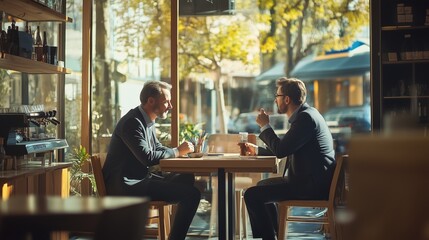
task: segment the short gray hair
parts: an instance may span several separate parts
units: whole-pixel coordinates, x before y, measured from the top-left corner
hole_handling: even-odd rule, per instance
[[[158,99],[162,94],[162,89],[172,90],[170,89],[172,88],[171,84],[165,82],[159,81],[149,81],[147,82],[146,82],[140,94],[140,101],[143,105],[144,104],[148,101],[149,97],[154,97],[152,98]]]

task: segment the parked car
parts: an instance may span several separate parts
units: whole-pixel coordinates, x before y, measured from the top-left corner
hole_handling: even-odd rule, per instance
[[[336,143],[336,151],[340,153],[345,153],[348,140],[352,134],[357,133],[367,133],[371,131],[371,112],[370,105],[361,105],[363,106],[343,107],[336,107],[329,110],[323,115],[330,129],[334,139]]]
[[[327,122],[331,122],[332,126],[346,128],[350,128],[352,133],[371,132],[371,114],[369,105],[362,105],[364,106],[344,107],[338,107],[332,108],[325,113],[324,117]]]
[[[260,132],[260,128],[256,122],[256,118],[258,114],[258,112],[251,112],[247,113],[241,113],[237,118],[234,123],[234,129],[230,129],[230,132],[236,132],[234,133],[243,132],[256,133],[256,134]],[[284,114],[271,114],[270,117],[270,124],[273,128],[275,132],[279,135],[285,134],[288,127],[289,122],[288,124],[287,116]]]
[[[256,112],[250,112],[248,113],[241,113],[234,122],[233,127],[234,125],[234,129],[230,129],[233,131],[237,133],[239,132],[258,133],[260,132],[260,129],[256,122],[256,118],[257,114]]]

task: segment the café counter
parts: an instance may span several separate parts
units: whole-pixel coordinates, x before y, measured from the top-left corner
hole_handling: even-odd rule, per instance
[[[42,165],[36,162],[37,163],[29,163],[21,166],[16,170],[6,170],[0,171],[0,184],[1,188],[0,197],[2,199],[6,199],[13,195],[27,195],[31,194],[38,195],[55,195],[64,197],[69,196],[70,186],[69,180],[70,178],[69,168],[72,166],[72,162],[54,162],[50,164]]]

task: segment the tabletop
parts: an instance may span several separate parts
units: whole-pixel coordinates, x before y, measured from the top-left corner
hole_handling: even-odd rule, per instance
[[[164,159],[160,160],[160,166],[163,171],[188,172],[198,173],[217,172],[220,167],[227,172],[270,172],[277,173],[277,160],[275,156],[240,156],[237,154],[214,154],[212,155],[206,155],[200,158],[188,158],[184,157]]]

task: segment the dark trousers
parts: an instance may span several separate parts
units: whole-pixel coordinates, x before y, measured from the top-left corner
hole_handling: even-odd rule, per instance
[[[326,191],[320,191],[321,187],[320,186],[307,188],[299,187],[290,183],[287,177],[277,177],[275,178],[271,178],[260,181],[257,185],[246,190],[244,197],[249,216],[252,229],[253,237],[268,240],[276,239],[279,224],[278,221],[278,213],[276,203],[284,200],[321,199],[326,199]]]
[[[249,215],[253,236],[255,238],[262,238],[265,240],[275,239],[278,231],[278,219],[277,208],[275,202],[283,200],[287,191],[288,186],[286,178],[280,177],[278,178],[271,178],[260,181],[257,185],[246,190],[244,194],[244,197]]]
[[[127,186],[126,188],[126,192],[131,195],[143,196],[147,196],[154,201],[164,201],[177,204],[177,209],[171,230],[170,235],[168,239],[173,240],[180,240],[185,239],[190,225],[196,212],[200,201],[201,195],[200,191],[194,186],[195,179],[193,174],[166,173],[161,176],[164,178],[159,178],[154,176],[147,178],[136,184]]]

